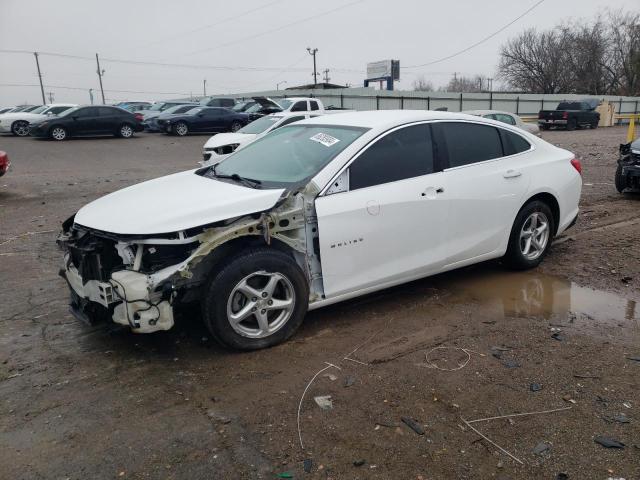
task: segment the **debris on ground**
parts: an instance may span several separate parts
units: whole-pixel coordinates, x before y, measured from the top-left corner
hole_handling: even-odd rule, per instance
[[[562,473],[558,473],[556,477],[556,480],[568,480],[569,478],[568,474],[561,472]]]
[[[405,416],[401,417],[402,422],[404,423],[416,433],[419,435],[424,435],[425,431],[422,425],[420,425],[417,421],[410,417],[403,417]]]
[[[619,414],[614,416],[613,419],[615,422],[620,423],[630,423],[630,421],[628,417],[623,413],[621,413]]]
[[[625,358],[628,360],[636,362],[640,362],[640,356],[626,356]]]
[[[566,340],[566,336],[560,332],[556,332],[552,334],[551,337],[552,338],[558,341],[562,341],[561,342]]]
[[[294,478],[293,474],[289,472],[282,472],[277,475],[277,478],[287,479],[291,479]]]
[[[318,396],[314,397],[314,400],[319,407],[324,410],[329,410],[333,408],[332,399],[331,395],[326,395],[322,396]]]
[[[310,473],[313,465],[312,459],[305,459],[303,463],[303,468],[305,473]]]
[[[353,465],[357,467],[363,466],[366,462],[364,459],[360,459],[353,462]]]
[[[546,441],[544,441],[539,443],[534,447],[533,452],[536,455],[541,455],[550,450],[551,450],[551,443]]]
[[[513,359],[506,359],[502,360],[502,362],[503,365],[508,368],[517,368],[521,367],[521,365],[517,360]]]
[[[561,398],[565,401],[570,403],[575,404],[578,402],[570,396],[572,395],[566,394]]]
[[[543,387],[541,384],[537,383],[531,383],[530,386],[530,391],[535,392],[537,392],[543,389]]]
[[[357,379],[353,376],[349,375],[345,378],[343,385],[345,387],[349,387],[355,384],[356,380]]]
[[[335,375],[331,373],[327,373],[323,375],[324,378],[328,378],[330,381],[334,381],[337,380],[338,377]]]
[[[606,448],[624,449],[625,444],[619,441],[609,437],[601,436],[596,436],[594,439],[595,442]]]

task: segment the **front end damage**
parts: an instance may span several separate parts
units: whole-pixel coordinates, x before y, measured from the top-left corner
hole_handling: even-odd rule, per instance
[[[310,287],[310,302],[323,297],[319,255],[317,220],[313,203],[316,193],[307,190],[288,194],[269,210],[168,234],[148,236],[115,234],[97,230],[75,223],[73,217],[66,221],[57,242],[64,253],[64,264],[59,274],[68,282],[71,293],[70,307],[74,316],[90,324],[105,320],[128,326],[136,333],[148,333],[169,329],[174,325],[176,308],[183,304],[199,301],[201,289],[216,267],[239,250],[265,244],[290,253],[306,273]]]

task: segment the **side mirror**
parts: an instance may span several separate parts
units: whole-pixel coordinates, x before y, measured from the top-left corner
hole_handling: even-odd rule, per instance
[[[46,113],[47,116],[51,116],[55,114],[54,113],[50,111]]]

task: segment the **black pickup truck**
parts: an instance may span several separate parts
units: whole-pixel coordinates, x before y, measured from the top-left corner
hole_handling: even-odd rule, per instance
[[[552,127],[563,127],[567,130],[573,130],[584,127],[597,128],[600,118],[600,114],[594,110],[599,102],[596,100],[588,100],[584,101],[564,101],[560,103],[555,110],[540,110],[538,116],[538,124],[542,130],[548,130]]]

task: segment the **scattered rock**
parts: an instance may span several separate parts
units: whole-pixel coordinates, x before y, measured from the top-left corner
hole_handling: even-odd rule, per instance
[[[562,398],[564,401],[574,404],[578,403],[568,394],[565,394]]]
[[[331,395],[326,395],[324,396],[318,396],[314,397],[314,399],[317,404],[321,409],[325,410],[329,410],[333,408],[332,399]]]
[[[536,455],[541,455],[551,449],[551,444],[548,442],[544,441],[539,443],[534,447],[533,452]]]
[[[594,439],[595,442],[606,448],[624,449],[625,444],[609,437],[601,436],[596,436]]]
[[[566,336],[560,332],[556,332],[552,334],[551,337],[552,338],[558,341],[564,341],[566,340]]]
[[[621,282],[625,284],[629,284],[633,279],[633,278],[629,276],[625,276],[621,278]]]
[[[543,387],[541,384],[537,383],[531,383],[530,386],[530,391],[535,392],[537,392],[543,389]]]
[[[355,460],[353,463],[354,466],[358,467],[362,466],[367,462],[363,459],[358,459],[360,460]]]
[[[417,421],[412,418],[408,417],[401,417],[402,422],[404,423],[415,432],[419,435],[424,435],[425,431],[423,427]]]
[[[558,473],[556,477],[556,480],[567,480],[569,479],[569,475],[565,473],[561,472],[562,473]]]
[[[332,381],[338,380],[336,379],[339,378],[335,375],[331,373],[327,373],[322,376],[326,378],[327,378]]]
[[[357,379],[353,376],[349,375],[345,378],[343,386],[345,387],[349,387],[355,384],[356,380]]]
[[[504,359],[502,362],[503,365],[508,368],[519,368],[521,365],[517,360],[513,359]]]
[[[630,419],[623,413],[619,413],[621,414],[616,415],[613,417],[613,421],[624,424],[629,423],[630,423]]]

